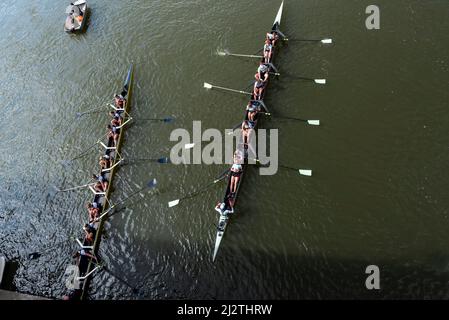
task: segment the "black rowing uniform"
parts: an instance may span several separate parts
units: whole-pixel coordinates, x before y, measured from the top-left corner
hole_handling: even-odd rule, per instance
[[[233,164],[231,168],[231,176],[236,177],[240,177],[243,171],[242,165],[240,164]]]

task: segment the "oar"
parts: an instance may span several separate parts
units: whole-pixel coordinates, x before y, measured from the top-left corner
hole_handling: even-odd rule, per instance
[[[243,91],[245,91],[249,89],[254,86],[255,81],[251,81],[251,82],[248,86],[243,89]]]
[[[232,131],[228,132],[227,135],[233,135],[234,132],[237,128],[242,126],[242,123],[240,123],[236,125],[232,128]]]
[[[98,222],[105,216],[108,215],[108,218],[112,216],[114,213],[109,214],[114,208],[124,203],[134,196],[143,191],[144,189],[149,188],[153,188],[157,186],[157,181],[154,177],[154,179],[150,180],[145,186],[134,192],[130,195],[124,199],[113,205],[105,212],[97,218],[94,220]]]
[[[333,42],[333,40],[329,38],[325,38],[327,39],[296,39],[288,40],[286,41],[293,42],[320,42],[324,44],[332,44]]]
[[[279,167],[286,169],[292,170],[298,172],[299,172],[300,175],[308,176],[312,176],[312,170],[308,169],[298,169],[287,166],[280,164]],[[252,159],[250,160],[256,161],[257,164],[261,166],[268,166],[268,164],[262,164],[259,159]]]
[[[85,111],[86,112],[77,112],[76,115],[78,118],[86,114],[94,113],[99,112],[102,110],[104,110],[105,107],[107,107],[107,105],[103,105],[103,106],[93,109]]]
[[[247,92],[239,90],[232,89],[218,86],[212,85],[208,83],[204,83],[204,88],[209,89],[215,88],[217,89],[221,89],[221,90],[233,92],[252,96],[252,93]]]
[[[185,144],[184,147],[186,149],[192,149],[195,145],[195,143],[191,143],[189,144]]]
[[[58,188],[57,193],[60,192],[64,192],[71,191],[87,187],[91,185],[93,185],[96,183],[89,183],[87,184],[78,186],[66,189],[61,190],[59,189]]]
[[[229,51],[225,50],[224,51],[220,51],[219,50],[218,55],[223,56],[234,56],[239,57],[256,58],[262,58],[264,57],[259,55],[243,54],[238,54],[230,53]]]
[[[9,259],[10,260],[16,260],[20,259],[27,260],[34,260],[40,257],[51,250],[53,250],[58,247],[67,242],[76,239],[75,236],[70,236],[69,239],[56,243],[46,247],[41,250],[27,254],[26,253],[26,258],[19,256]]]
[[[159,158],[137,158],[125,159],[125,162],[123,165],[126,165],[133,161],[144,161],[158,163],[162,164],[166,164],[170,163],[170,159],[167,157],[163,157]],[[127,162],[128,160],[128,163],[125,163]]]
[[[290,75],[286,75],[289,77],[296,79],[304,80],[308,81],[312,81],[316,83],[317,84],[326,84],[326,79],[317,79],[305,77]],[[276,76],[280,76],[280,73],[275,73],[271,72],[269,73]]]
[[[107,268],[107,266],[103,264],[95,264],[95,265],[100,267],[103,270],[108,273],[116,279],[123,283],[124,284],[131,289],[132,289],[132,292],[136,294],[139,294],[140,290],[134,287],[128,282],[122,278],[117,275]]]
[[[82,152],[75,157],[70,160],[71,161],[75,160],[82,157],[86,154],[87,154],[87,150],[88,151],[95,147],[101,140],[102,139],[106,136],[107,136],[108,133],[105,134],[93,144],[87,148]]]
[[[262,48],[261,48],[256,52],[252,55],[257,55],[258,54],[265,49],[264,48],[263,46]]]
[[[175,200],[168,202],[169,209],[170,208],[176,206],[182,201],[188,199],[192,198],[200,194],[223,179],[226,175],[226,174],[229,170],[230,169],[226,169],[225,171],[212,182],[208,184],[204,187],[187,195]]]
[[[169,123],[175,120],[173,117],[167,117],[165,118],[147,118],[137,119],[137,121],[161,121],[165,123]]]
[[[278,116],[274,116],[270,113],[262,113],[265,114],[267,116],[273,116],[275,118],[282,119],[295,120],[299,121],[306,122],[310,125],[320,126],[320,121],[318,120],[309,120],[298,118],[288,117]]]

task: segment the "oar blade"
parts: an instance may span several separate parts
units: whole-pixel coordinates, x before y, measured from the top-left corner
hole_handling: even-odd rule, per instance
[[[166,164],[170,162],[169,158],[165,157],[164,157],[157,159],[157,162],[162,164]]]
[[[154,179],[153,179],[147,183],[147,185],[149,188],[153,188],[157,186],[157,181],[155,177]]]
[[[29,259],[33,260],[38,258],[42,255],[41,254],[37,252],[33,252],[34,253],[30,253],[28,256]]]
[[[166,123],[170,123],[174,121],[174,118],[170,117],[166,117],[168,118],[164,118],[163,121]]]
[[[173,207],[179,204],[180,203],[180,199],[175,199],[177,200],[170,201],[168,204],[169,208]]]
[[[187,149],[192,149],[195,145],[195,143],[190,143],[192,144],[187,144],[184,146],[186,150]]]
[[[321,40],[321,43],[326,44],[332,44],[333,40],[332,42],[332,39],[328,38],[330,39],[325,39]]]
[[[301,175],[308,176],[312,176],[312,170],[304,169],[299,169],[300,176]]]
[[[318,84],[324,84],[322,85],[326,84],[326,79],[314,79],[314,82]]]
[[[204,88],[208,89],[212,89],[214,87],[210,84],[205,82],[204,84]]]
[[[309,125],[319,126],[320,125],[320,121],[318,120],[309,120],[307,121]]]

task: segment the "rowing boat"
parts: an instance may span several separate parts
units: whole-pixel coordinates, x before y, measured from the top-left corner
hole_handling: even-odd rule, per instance
[[[108,186],[104,193],[97,192],[90,188],[94,195],[92,203],[96,202],[100,204],[100,212],[101,218],[92,225],[95,230],[94,236],[95,236],[93,244],[89,244],[85,239],[82,244],[78,239],[77,241],[81,248],[96,255],[99,249],[102,231],[104,223],[107,218],[107,212],[110,207],[109,199],[111,192],[111,188],[116,168],[117,168],[119,163],[123,160],[120,154],[121,145],[124,137],[125,125],[132,119],[129,115],[132,93],[134,69],[132,63],[127,72],[121,93],[126,100],[124,107],[123,120],[115,148],[114,141],[112,137],[103,142],[100,142],[104,149],[104,155],[110,156],[111,162],[109,168],[102,170],[102,173],[109,182]],[[75,296],[80,298],[81,300],[86,299],[91,276],[98,267],[98,266],[91,258],[86,255],[81,254],[78,259],[77,264],[77,269],[75,275],[77,283],[75,290]]]
[[[231,194],[231,176],[229,174],[227,186],[223,200],[225,205],[223,209],[221,209],[216,205],[215,210],[220,214],[219,218],[213,256],[213,260],[214,262],[217,254],[230,218],[230,212],[234,213],[239,193],[248,164],[247,153],[244,151],[245,160],[242,166],[242,172],[234,195]],[[283,10],[283,2],[282,2],[278,11],[271,30],[273,32],[280,32],[280,26]],[[251,102],[260,104],[260,106],[266,109],[266,107],[263,101],[269,83],[269,79],[263,91],[261,99],[257,101],[253,93],[251,97]],[[272,64],[275,57],[275,52],[273,52],[271,62],[268,67],[269,71],[267,72],[275,71]],[[248,119],[248,112],[245,111],[244,121]],[[254,128],[256,131],[258,122],[256,119]],[[276,49],[278,42],[275,48]]]
[[[65,20],[64,27],[65,32],[73,32],[82,31],[86,25],[87,17],[87,12],[88,8],[86,0],[78,0],[71,5],[67,7],[66,12],[68,15]],[[73,17],[71,14],[73,10]]]

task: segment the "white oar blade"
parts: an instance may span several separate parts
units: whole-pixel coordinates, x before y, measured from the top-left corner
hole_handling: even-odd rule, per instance
[[[299,168],[299,172],[301,175],[308,176],[312,176],[312,170],[300,169]]]
[[[189,144],[187,144],[184,146],[186,150],[187,149],[191,149],[196,145],[193,143]]]
[[[315,81],[314,79],[315,83],[320,84],[326,84],[326,79],[315,79]]]
[[[320,125],[320,121],[318,120],[309,120],[307,121],[309,125],[313,125],[318,126]]]
[[[331,44],[332,43],[332,39],[324,39],[320,41],[324,44]]]
[[[218,51],[217,54],[220,56],[226,56],[227,54],[227,53],[222,51]]]
[[[214,87],[212,85],[208,83],[204,83],[204,88],[208,89],[212,89]]]
[[[179,204],[180,200],[178,199],[176,200],[171,201],[168,203],[169,207],[169,208],[173,207]]]

